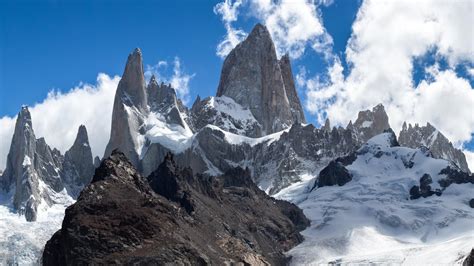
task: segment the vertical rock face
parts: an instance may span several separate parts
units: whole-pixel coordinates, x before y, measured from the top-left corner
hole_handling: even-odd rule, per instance
[[[101,161],[99,157],[97,155],[94,159],[94,167],[97,168],[100,166]]]
[[[298,105],[294,98],[293,92],[291,88],[285,89],[285,80],[290,88],[292,79],[287,71],[291,71],[284,58],[283,63],[285,70],[283,75],[279,60],[277,58],[275,48],[268,30],[262,24],[257,24],[245,41],[236,46],[227,57],[224,62],[221,74],[220,82],[218,87],[217,96],[227,96],[245,108],[249,108],[256,120],[262,125],[263,131],[263,135],[273,133],[289,127],[300,119],[300,122],[304,121],[302,114],[298,111],[302,106],[295,106],[292,113],[292,105]],[[287,89],[291,92],[292,103],[288,100]]]
[[[13,201],[13,207],[26,215],[27,220],[32,221],[36,220],[36,215],[40,197],[40,192],[38,187],[39,181],[34,167],[36,150],[36,140],[32,126],[31,116],[27,107],[22,107],[17,119],[14,133],[7,160],[7,166],[2,177],[2,184],[4,189],[8,191],[15,189]]]
[[[365,142],[374,136],[379,134],[390,128],[388,117],[382,104],[379,104],[372,109],[372,111],[368,110],[363,111],[359,112],[358,117],[354,124],[350,123],[350,126],[358,137],[360,144]]]
[[[87,131],[85,126],[81,125],[78,130],[77,136],[71,148],[65,153],[63,167],[63,177],[65,183],[67,183],[72,195],[77,196],[82,188],[89,183],[94,173],[93,157],[89,143]]]
[[[60,175],[60,166],[63,158],[57,149],[51,150],[43,138],[36,139],[33,130],[31,116],[27,107],[22,107],[17,119],[10,149],[7,159],[7,166],[2,176],[1,183],[4,190],[9,191],[14,189],[13,202],[13,206],[19,213],[24,214],[28,221],[36,221],[38,205],[43,201],[47,203],[52,202],[46,188],[50,188],[55,191],[61,191],[64,187]]]
[[[137,48],[133,53],[129,55],[125,69],[117,89],[115,97],[112,118],[111,136],[105,152],[104,157],[108,157],[114,149],[118,149],[124,153],[131,161],[135,166],[139,166],[139,158],[140,148],[143,140],[139,135],[144,133],[144,115],[148,112],[147,101],[147,95],[145,89],[145,82],[143,68],[141,51]]]
[[[7,165],[2,178],[2,187],[8,191],[12,185],[16,185],[16,177],[22,177],[24,172],[32,165],[32,161],[36,150],[36,139],[33,131],[30,113],[27,107],[22,107],[22,108],[18,115],[16,122],[15,129],[10,148],[7,159]]]
[[[413,125],[404,123],[401,131],[399,135],[399,139],[400,145],[412,148],[416,148],[423,146],[429,148],[433,156],[433,157],[450,161],[457,165],[462,171],[470,173],[464,153],[460,150],[455,148],[449,140],[445,136],[429,123],[425,126],[420,127],[418,124]]]
[[[279,63],[282,74],[283,79],[286,93],[290,106],[293,119],[294,123],[306,123],[306,122],[302,106],[295,87],[289,55],[285,54],[280,60]]]

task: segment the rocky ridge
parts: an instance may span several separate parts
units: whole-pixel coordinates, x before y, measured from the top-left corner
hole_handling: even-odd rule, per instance
[[[454,148],[453,144],[437,129],[429,123],[424,126],[420,126],[417,124],[413,125],[404,123],[401,131],[399,134],[399,141],[402,146],[413,148],[417,148],[423,146],[428,147],[434,157],[448,160],[454,163],[464,172],[470,173],[470,171],[464,153],[459,149]]]
[[[87,137],[87,132],[84,126],[80,127],[75,142],[64,157],[59,150],[50,148],[44,138],[36,139],[33,129],[31,116],[28,109],[25,105],[18,114],[15,129],[7,159],[7,166],[0,180],[2,190],[13,195],[12,203],[13,209],[24,215],[28,221],[36,221],[39,206],[43,205],[46,207],[55,203],[57,198],[56,194],[68,194],[72,197],[88,183],[93,173],[92,156]]]
[[[298,232],[307,226],[308,222],[300,210],[294,205],[271,198],[257,188],[253,183],[247,170],[236,168],[219,177],[194,175],[190,169],[178,168],[171,154],[167,154],[163,163],[147,179],[139,174],[123,154],[115,152],[111,157],[103,161],[97,170],[91,184],[83,190],[76,203],[67,209],[61,230],[56,233],[46,245],[43,257],[43,265],[52,265],[76,263],[121,264],[174,264],[195,265],[240,263],[254,265],[270,264],[275,265],[285,264],[286,260],[284,252],[303,240]]]

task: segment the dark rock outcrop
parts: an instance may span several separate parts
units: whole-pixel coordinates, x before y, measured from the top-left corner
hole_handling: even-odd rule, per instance
[[[440,132],[433,126],[429,123],[421,127],[416,123],[413,127],[410,123],[408,126],[405,122],[399,135],[399,143],[403,146],[413,148],[418,148],[422,146],[429,148],[434,158],[444,159],[452,162],[464,172],[470,173],[464,153],[459,149],[454,148],[453,144]]]
[[[469,254],[464,260],[462,264],[462,266],[474,266],[474,249],[471,249],[471,252]]]
[[[313,187],[312,190],[317,186],[318,187],[330,186],[337,185],[342,186],[348,182],[352,180],[352,176],[342,163],[335,160],[333,160],[324,168],[323,168],[319,174],[317,181]]]
[[[276,132],[289,127],[293,124],[299,122],[304,122],[304,115],[301,111],[302,109],[294,89],[289,62],[285,59],[280,62],[277,57],[274,45],[269,32],[264,25],[257,24],[249,35],[246,40],[236,46],[229,54],[225,60],[222,69],[220,81],[217,92],[217,96],[225,96],[230,97],[245,108],[249,108],[255,118],[261,125],[263,130],[262,133],[264,135]],[[290,94],[290,100],[287,94],[287,90]],[[288,88],[284,87],[288,84]],[[283,66],[283,72],[281,66]]]
[[[439,180],[439,183],[442,188],[445,188],[454,183],[457,184],[471,183],[474,184],[474,174],[470,174],[454,168],[448,166],[448,167],[441,170],[439,174],[444,174],[447,176],[443,179]]]
[[[410,194],[410,199],[417,199],[421,197],[425,197],[423,198],[429,197],[433,195],[441,196],[442,193],[441,190],[437,189],[433,191],[430,184],[432,184],[432,179],[430,175],[425,173],[420,179],[419,182],[419,186],[416,185],[411,188],[409,192]]]
[[[96,171],[92,183],[83,190],[76,203],[67,208],[62,227],[48,242],[44,250],[43,265],[92,264],[182,264],[186,265],[225,264],[241,263],[250,265],[267,264],[278,265],[287,263],[283,252],[303,241],[298,232],[308,226],[308,221],[295,205],[270,198],[253,184],[248,170],[237,168],[219,177],[212,177],[192,174],[190,170],[177,167],[171,155],[166,155],[163,164],[147,178],[141,176],[123,154],[115,151],[110,158],[104,160]]]
[[[101,161],[99,157],[97,155],[94,159],[94,167],[97,168],[100,166]]]

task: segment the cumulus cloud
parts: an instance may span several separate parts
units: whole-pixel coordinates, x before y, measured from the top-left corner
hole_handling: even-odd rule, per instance
[[[343,76],[343,66],[337,58],[325,74],[306,79],[302,82],[306,88],[306,106],[308,111],[316,116],[321,124],[326,116],[333,122],[344,125],[354,118],[359,110],[367,109],[379,103],[383,103],[387,110],[392,128],[398,132],[404,120],[421,123],[430,122],[443,132],[449,139],[459,146],[465,141],[469,141],[474,130],[474,117],[471,110],[474,105],[474,91],[468,80],[457,75],[455,68],[460,64],[474,61],[474,41],[472,29],[472,19],[473,1],[412,1],[366,0],[359,9],[345,53],[346,59],[350,67],[348,76]],[[413,80],[414,58],[422,57],[434,49],[437,58],[445,58],[449,66],[441,71],[437,63],[425,68],[426,77],[416,85]]]
[[[169,83],[176,91],[178,97],[182,100],[184,104],[188,103],[190,99],[190,89],[189,84],[191,80],[196,74],[188,74],[183,71],[179,57],[175,57],[172,63],[173,67],[172,74],[167,76],[166,71],[169,64],[167,61],[160,61],[155,65],[152,66],[148,65],[146,66],[146,70],[144,74],[146,79],[149,80],[152,75],[156,75],[155,76],[157,80],[165,83]]]
[[[318,7],[318,5],[330,5],[332,1],[290,0],[251,0],[243,2],[238,0],[234,2],[230,0],[226,0],[217,4],[214,9],[215,13],[221,16],[227,31],[227,34],[222,42],[218,44],[217,53],[220,57],[225,57],[237,44],[243,40],[246,35],[241,29],[237,29],[232,26],[232,23],[237,22],[240,9],[246,9],[248,15],[256,19],[266,25],[274,41],[278,56],[289,52],[290,58],[297,58],[303,55],[308,45],[316,51],[328,56],[330,55],[330,48],[332,44],[332,39],[323,26]]]
[[[242,0],[238,0],[234,1],[230,0],[226,0],[217,4],[214,8],[214,14],[220,15],[226,29],[226,35],[222,41],[218,45],[216,51],[217,55],[222,58],[225,58],[230,51],[239,43],[244,40],[247,35],[248,34],[241,29],[237,29],[232,26],[232,23],[237,20],[239,7],[242,5]]]
[[[33,128],[37,138],[44,137],[46,141],[51,147],[55,147],[63,153],[74,143],[78,128],[81,124],[85,125],[88,131],[90,144],[94,155],[102,156],[110,136],[110,129],[114,96],[120,77],[116,76],[112,77],[102,73],[98,75],[96,84],[81,84],[66,93],[62,93],[55,91],[51,91],[43,102],[36,104],[29,108],[32,118]],[[14,129],[16,117],[9,117],[5,116],[0,119],[0,137],[2,140],[0,143],[0,168],[4,169]]]

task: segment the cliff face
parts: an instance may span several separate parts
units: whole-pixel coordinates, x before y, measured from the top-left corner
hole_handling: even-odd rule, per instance
[[[288,61],[284,58],[281,62],[278,60],[273,42],[269,33],[265,26],[257,24],[247,38],[247,39],[235,47],[229,54],[224,62],[221,74],[220,82],[218,87],[217,96],[227,96],[245,108],[249,108],[256,120],[261,124],[263,130],[262,133],[264,135],[276,132],[289,127],[295,123],[305,121],[301,106],[297,98],[290,66]]]
[[[453,144],[437,129],[429,123],[421,127],[417,124],[413,125],[404,123],[401,131],[399,135],[399,141],[402,146],[413,148],[417,148],[423,146],[428,147],[435,158],[445,159],[452,162],[462,170],[467,173],[470,173],[465,155],[461,150],[454,148]]]
[[[73,197],[77,194],[73,190],[80,191],[93,175],[92,155],[91,150],[88,144],[87,132],[84,126],[79,127],[78,136],[74,144],[64,157],[57,149],[51,149],[44,138],[36,139],[33,129],[32,119],[29,111],[27,107],[23,107],[18,115],[9,153],[7,159],[7,166],[0,179],[0,184],[2,189],[7,192],[12,192],[13,196],[13,206],[14,210],[21,214],[24,214],[27,221],[35,221],[37,217],[39,204],[44,203],[45,207],[55,203],[60,199],[65,197],[58,197],[57,194],[65,194],[64,188],[67,188],[67,192]]]
[[[122,264],[162,264],[171,263],[196,265],[236,263],[253,264],[283,264],[286,260],[283,252],[301,242],[302,238],[298,232],[307,226],[308,222],[300,210],[295,205],[273,199],[257,188],[250,179],[249,172],[240,168],[236,168],[219,177],[195,176],[190,169],[182,169],[177,166],[171,154],[166,155],[163,163],[147,178],[141,176],[123,154],[116,152],[109,158],[103,161],[97,170],[92,182],[81,194],[76,203],[67,209],[61,230],[56,233],[46,245],[43,256],[43,265],[57,265],[74,263],[99,264],[117,263]]]
[[[148,112],[146,87],[143,69],[142,55],[140,49],[136,48],[128,57],[125,69],[116,91],[112,115],[112,122],[110,139],[105,151],[104,157],[108,157],[114,149],[118,149],[124,153],[132,162],[135,166],[139,166],[139,158],[141,146],[142,145],[140,135],[144,133],[145,128],[143,128],[146,113]]]

